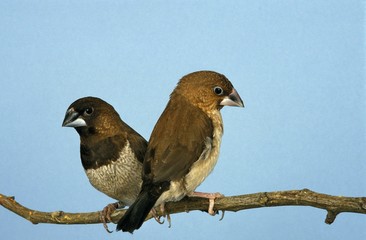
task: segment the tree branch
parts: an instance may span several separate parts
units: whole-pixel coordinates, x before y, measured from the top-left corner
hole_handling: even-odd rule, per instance
[[[344,212],[348,212],[366,214],[366,197],[351,197],[333,196],[314,192],[307,189],[298,190],[271,192],[263,192],[252,194],[220,198],[215,200],[215,210],[220,211],[237,211],[255,208],[282,206],[309,206],[326,210],[327,212],[325,223],[329,224],[333,223],[338,214]],[[0,194],[0,205],[35,224],[41,223],[64,224],[88,224],[101,223],[100,216],[100,212],[80,213],[69,213],[61,211],[47,212],[41,212],[27,208],[16,202],[13,197],[8,197],[4,195]],[[170,202],[166,204],[165,209],[171,214],[196,210],[207,211],[208,207],[208,200],[200,198],[185,198],[178,202]],[[116,223],[124,214],[126,210],[117,210],[112,215],[112,221]],[[161,214],[158,208],[157,209],[158,214]],[[147,220],[153,217],[149,215]]]

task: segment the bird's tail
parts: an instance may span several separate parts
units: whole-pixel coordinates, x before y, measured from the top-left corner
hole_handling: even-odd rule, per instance
[[[117,231],[121,230],[124,232],[128,232],[133,233],[133,231],[140,228],[150,211],[154,206],[160,196],[163,192],[161,186],[152,186],[148,187],[143,187],[143,188],[135,201],[128,209],[124,215],[119,221],[116,228]]]

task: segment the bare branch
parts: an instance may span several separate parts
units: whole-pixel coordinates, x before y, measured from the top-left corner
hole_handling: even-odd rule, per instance
[[[215,210],[220,211],[238,211],[255,208],[282,206],[309,206],[326,210],[327,214],[325,221],[328,224],[333,223],[338,213],[347,212],[366,214],[366,197],[351,197],[333,196],[314,192],[307,189],[298,190],[271,192],[267,192],[220,198],[215,200]],[[68,213],[63,211],[45,212],[36,211],[25,207],[16,202],[13,197],[8,197],[0,194],[0,205],[35,224],[41,223],[64,224],[88,224],[101,223],[100,216],[100,212],[80,213]],[[166,204],[166,210],[171,214],[176,213],[187,212],[196,210],[207,211],[208,207],[208,200],[200,198],[185,198],[181,201],[177,202],[171,202]],[[122,216],[126,210],[117,210],[112,216],[112,221],[116,223]],[[149,214],[148,219],[152,218]],[[157,208],[157,212],[161,214]]]

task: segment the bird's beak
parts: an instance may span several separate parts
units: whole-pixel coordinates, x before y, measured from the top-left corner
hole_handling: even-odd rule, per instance
[[[244,107],[244,104],[242,100],[239,95],[235,89],[233,89],[231,93],[220,102],[220,105],[225,106],[231,106]]]
[[[62,124],[62,127],[80,127],[87,126],[87,125],[84,119],[80,118],[79,112],[78,114],[73,108],[70,108],[66,113],[64,120]]]

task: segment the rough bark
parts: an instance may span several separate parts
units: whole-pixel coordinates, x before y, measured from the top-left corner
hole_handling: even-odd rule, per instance
[[[333,223],[338,214],[344,212],[348,212],[366,214],[366,197],[352,197],[334,196],[315,192],[307,189],[297,190],[270,192],[265,192],[220,198],[215,200],[215,205],[214,209],[217,211],[232,211],[234,212],[249,209],[266,207],[287,206],[308,206],[326,210],[327,214],[325,219],[325,223],[329,224]],[[62,211],[47,212],[43,212],[27,208],[15,201],[14,197],[10,197],[0,194],[0,205],[35,224],[41,223],[60,224],[88,224],[101,223],[99,211],[86,213],[70,213]],[[197,210],[203,211],[207,211],[208,207],[208,200],[200,198],[185,198],[178,202],[171,202],[166,204],[166,210],[171,214],[186,212]],[[117,210],[112,215],[112,221],[116,223],[121,217],[126,210]],[[158,214],[162,214],[161,213],[157,207]],[[149,215],[147,220],[153,217]]]

